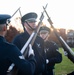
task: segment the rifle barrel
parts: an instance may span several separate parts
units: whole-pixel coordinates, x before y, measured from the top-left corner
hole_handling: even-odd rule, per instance
[[[58,33],[57,31],[52,24],[53,24],[53,23],[48,14],[44,7],[43,8],[48,18],[48,21],[51,26],[52,27],[55,34],[62,46],[65,52],[67,52],[67,56],[74,64],[74,52],[72,50],[64,40]]]

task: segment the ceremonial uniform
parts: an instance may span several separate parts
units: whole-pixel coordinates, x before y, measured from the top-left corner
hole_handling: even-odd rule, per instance
[[[33,48],[35,54],[36,62],[36,66],[35,75],[37,75],[42,72],[44,71],[45,65],[45,58],[44,47],[43,43],[44,44],[43,40],[38,36],[37,37],[34,44],[32,48]],[[24,45],[27,41],[29,39],[30,35],[25,31],[25,32],[17,36],[16,37],[13,41],[14,44],[21,50]]]
[[[62,59],[62,55],[59,51],[59,47],[58,46],[55,42],[51,41],[47,41],[46,40],[45,45],[46,56],[49,61],[49,63],[47,63],[47,75],[53,75],[53,72],[55,64],[60,63],[61,63]]]
[[[44,42],[42,38],[38,36],[37,36],[35,40],[32,48],[33,48],[35,55],[36,63],[36,67],[34,75],[42,75],[43,70],[44,72],[45,66],[45,57],[44,46]],[[29,39],[30,35],[26,30],[26,28],[24,32],[25,33],[22,33],[18,35],[14,38],[13,42],[19,49],[23,49],[22,48],[27,41]],[[23,16],[21,20],[22,20],[22,24],[25,20],[26,21],[27,18],[29,22],[33,22],[32,21],[34,22],[36,17],[38,16],[34,13],[30,13],[25,16]],[[24,19],[24,20],[23,21],[23,19]],[[32,27],[31,26],[31,28],[32,28]],[[21,75],[21,74],[20,73],[20,75]]]
[[[8,43],[4,37],[4,35],[3,37],[1,33],[3,31],[4,33],[5,31],[5,29],[1,31],[1,28],[0,30],[0,75],[6,75],[8,70],[8,69],[12,63],[18,68],[16,69],[20,69],[23,74],[26,75],[33,75],[35,68],[36,60],[35,60],[33,55],[31,55],[29,56],[29,60],[28,61],[26,60],[25,59],[18,48],[14,45],[10,43]],[[5,27],[6,25],[6,20],[10,18],[10,16],[8,15],[0,15],[0,26],[1,27],[3,27],[3,26],[1,26],[2,25],[4,25],[4,26]]]
[[[55,42],[51,41],[50,42],[48,38],[49,38],[50,29],[48,27],[44,26],[43,25],[40,29],[40,38],[41,36],[44,40],[44,45],[46,56],[46,70],[44,75],[54,75],[53,71],[54,69],[55,64],[57,63],[61,63],[62,59],[62,55],[59,51],[59,47],[58,46]]]

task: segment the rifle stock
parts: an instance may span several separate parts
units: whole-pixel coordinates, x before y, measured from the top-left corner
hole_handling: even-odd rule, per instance
[[[40,17],[40,21],[39,21],[37,29],[34,31],[33,32],[30,36],[29,38],[21,50],[21,52],[24,56],[25,58],[27,56],[28,52],[28,50],[29,44],[33,45],[36,38],[38,34],[40,28],[40,24],[41,25],[44,18],[44,14],[43,16],[44,11],[43,11]],[[18,71],[18,69],[14,66],[16,65],[12,66],[12,69],[6,74],[9,75],[17,75]],[[46,4],[45,9],[47,6]]]
[[[48,18],[48,21],[51,26],[52,27],[55,34],[62,46],[64,50],[67,54],[67,56],[74,64],[74,52],[72,50],[64,40],[58,33],[57,31],[52,24],[53,24],[53,23],[50,18],[47,12],[43,6],[43,8]]]

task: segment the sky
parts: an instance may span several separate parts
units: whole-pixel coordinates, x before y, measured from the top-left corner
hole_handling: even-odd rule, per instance
[[[38,15],[38,20],[39,20],[41,13],[42,11],[43,13],[43,5],[44,7],[47,3],[48,4],[46,10],[48,12],[49,16],[51,19],[53,23],[53,26],[56,28],[63,28],[70,29],[74,29],[74,0],[2,0],[0,3],[0,14],[10,14],[12,16],[16,10],[20,7],[21,12],[22,16],[27,13],[30,12],[36,12]],[[43,23],[47,25],[47,26],[51,26],[50,25],[47,20],[48,19],[46,15],[47,14],[44,14],[44,18]],[[19,12],[18,12],[14,15],[20,16]]]

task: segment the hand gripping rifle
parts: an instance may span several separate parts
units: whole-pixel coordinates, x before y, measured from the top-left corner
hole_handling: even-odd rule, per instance
[[[57,31],[52,24],[53,24],[53,23],[50,18],[47,12],[43,6],[43,8],[48,18],[48,21],[51,26],[52,27],[55,34],[62,46],[64,50],[64,52],[65,52],[67,57],[74,63],[74,52],[72,50],[67,44],[61,36],[59,35]]]
[[[29,38],[21,50],[21,52],[24,56],[25,58],[27,56],[29,48],[29,44],[33,45],[36,38],[38,34],[40,27],[42,23],[43,18],[44,20],[44,14],[43,16],[44,12],[45,11],[43,11],[40,18],[40,21],[39,21],[37,29],[34,31],[33,32],[30,36]],[[10,67],[11,67],[11,68],[7,75],[17,75],[18,71],[18,70],[13,63]],[[45,8],[45,10],[47,6],[46,4]]]

